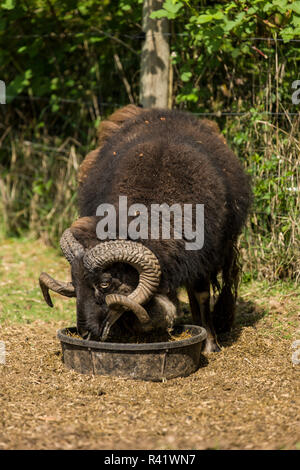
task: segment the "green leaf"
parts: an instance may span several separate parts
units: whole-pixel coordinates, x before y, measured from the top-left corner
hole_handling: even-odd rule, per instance
[[[182,2],[179,2],[175,4],[171,1],[173,0],[168,0],[163,4],[164,9],[171,13],[176,14],[182,8],[183,4]]]
[[[93,37],[91,37],[89,38],[89,42],[92,43],[102,42],[105,38],[97,36]]]
[[[291,10],[300,15],[300,1],[294,1],[290,7]]]
[[[186,100],[192,102],[196,103],[198,102],[198,98],[197,94],[193,93],[189,93],[191,94],[186,95]]]
[[[130,11],[131,9],[131,5],[125,4],[127,5],[122,5],[121,8],[123,11]]]
[[[59,79],[60,78],[56,77],[51,80],[51,84],[50,89],[53,90],[57,90],[59,87]],[[54,96],[53,94],[52,96]]]
[[[224,13],[221,11],[216,12],[218,13],[213,14],[213,18],[217,20],[220,20],[224,18]]]
[[[208,23],[209,22],[213,19],[213,15],[203,14],[205,15],[200,15],[197,19],[197,23],[200,24]]]
[[[289,6],[287,0],[273,0],[273,5],[278,7],[278,11],[281,13],[285,13],[286,11],[290,9],[290,4]]]
[[[162,9],[156,11],[151,13],[150,18],[153,19],[157,19],[155,18],[159,19],[164,17],[168,17],[168,12],[166,10]]]
[[[298,31],[298,35],[300,31],[300,28],[293,29],[292,27],[286,27],[280,32],[280,36],[281,36],[284,42],[288,42],[292,39],[294,38],[297,33],[297,29]]]
[[[185,72],[181,74],[181,77],[180,77],[183,82],[188,82],[192,76],[192,73],[190,72]]]
[[[24,46],[20,47],[17,51],[18,53],[22,53],[26,51],[27,50],[27,46]]]
[[[51,105],[51,109],[53,113],[54,111],[54,113],[58,111],[59,111],[60,107],[58,103],[55,103]]]
[[[88,8],[84,5],[79,5],[78,8],[79,12],[83,15],[87,15],[88,13]]]
[[[300,26],[300,16],[296,16],[294,15],[292,20],[292,24],[297,27]]]
[[[272,11],[273,5],[271,2],[266,3],[263,7],[263,12],[269,12],[271,9]],[[249,10],[248,11],[249,13]]]
[[[176,18],[179,11],[182,8],[183,4],[181,1],[175,3],[176,0],[175,1],[171,0],[166,0],[163,5],[163,9],[158,10],[154,12],[149,17],[153,19],[157,18],[159,19],[165,17],[171,20]]]
[[[15,0],[5,0],[2,4],[1,6],[2,8],[7,10],[11,10],[15,8]]]

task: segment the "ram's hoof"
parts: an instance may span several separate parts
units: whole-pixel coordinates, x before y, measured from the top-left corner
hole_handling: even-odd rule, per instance
[[[221,347],[219,346],[215,340],[211,339],[207,339],[204,346],[203,352],[206,353],[217,352],[221,351]]]

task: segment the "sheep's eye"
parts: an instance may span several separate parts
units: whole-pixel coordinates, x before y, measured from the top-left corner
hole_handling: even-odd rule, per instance
[[[100,287],[104,289],[108,288],[110,284],[109,282],[102,282],[101,284],[100,282]]]

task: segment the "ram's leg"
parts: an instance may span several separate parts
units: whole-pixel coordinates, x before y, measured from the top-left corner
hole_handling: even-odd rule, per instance
[[[217,339],[213,324],[212,317],[210,309],[210,285],[208,281],[197,281],[194,285],[187,288],[193,320],[197,324],[204,327],[207,332],[207,338],[204,349],[204,352],[215,352],[220,350],[220,347],[218,346]]]

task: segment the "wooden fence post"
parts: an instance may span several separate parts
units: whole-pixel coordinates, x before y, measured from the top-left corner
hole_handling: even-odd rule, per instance
[[[152,12],[162,8],[163,0],[144,0],[143,9],[143,30],[145,34],[145,39],[142,50],[141,63],[140,92],[140,103],[146,108],[167,108],[170,102],[168,99],[169,93],[169,81],[170,75],[169,71],[170,65],[169,30],[169,22],[168,18],[154,19],[149,18]]]

